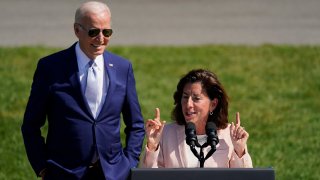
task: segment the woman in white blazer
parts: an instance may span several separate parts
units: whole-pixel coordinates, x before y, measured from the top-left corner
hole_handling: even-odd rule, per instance
[[[195,132],[198,145],[203,146],[203,152],[205,157],[213,147],[210,146],[204,147],[207,141],[206,128],[207,122],[213,122],[217,128],[218,143],[215,148],[217,150],[201,165],[205,167],[234,168],[252,167],[252,161],[247,149],[247,142],[249,135],[240,122],[240,114],[236,113],[236,123],[228,123],[228,97],[223,87],[215,74],[209,71],[201,69],[191,71],[181,78],[177,86],[177,90],[174,94],[174,99],[175,107],[172,112],[172,117],[175,122],[167,125],[160,118],[160,109],[156,107],[155,119],[149,119],[146,123],[146,132],[147,142],[142,162],[142,167],[158,168],[179,168],[183,167],[188,168],[200,167],[201,164],[198,157],[191,151],[190,143],[186,143],[185,127],[187,123],[193,123],[195,127]],[[198,156],[200,152],[200,147],[195,147]]]

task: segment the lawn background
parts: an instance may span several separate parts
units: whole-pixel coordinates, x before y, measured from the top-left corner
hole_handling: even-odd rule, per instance
[[[161,108],[161,118],[170,122],[170,115],[173,105],[173,100],[172,96],[176,85],[181,76],[193,68],[204,68],[215,72],[224,86],[230,98],[229,120],[234,122],[235,112],[239,111],[241,115],[241,121],[250,135],[248,146],[255,167],[273,167],[276,171],[276,179],[282,180],[293,179],[320,179],[320,160],[319,156],[320,144],[320,99],[320,46],[300,46],[278,45],[244,46],[216,45],[203,45],[199,46],[128,46],[110,47],[109,50],[131,60],[133,64],[136,80],[136,85],[144,119],[152,118],[156,107]],[[29,47],[0,47],[0,85],[0,180],[25,180],[36,179],[26,156],[22,140],[20,129],[34,71],[39,58],[59,50],[59,48],[51,48],[39,46],[31,46]]]

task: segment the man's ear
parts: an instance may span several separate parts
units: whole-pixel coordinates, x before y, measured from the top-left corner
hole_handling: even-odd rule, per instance
[[[79,28],[75,23],[74,25],[74,30],[76,34],[79,33]]]
[[[74,32],[77,37],[79,37],[79,31],[80,31],[78,26],[75,24],[74,25]]]

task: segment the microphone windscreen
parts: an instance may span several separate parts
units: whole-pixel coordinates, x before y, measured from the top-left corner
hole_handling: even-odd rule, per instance
[[[207,133],[212,131],[216,131],[217,128],[215,123],[213,122],[207,122],[206,127],[206,129]]]
[[[185,127],[186,142],[189,146],[190,145],[194,146],[195,144],[196,143],[197,143],[196,131],[195,124],[191,122],[188,122]]]
[[[185,130],[187,131],[184,133],[188,133],[186,132],[190,133],[191,131],[195,131],[196,127],[195,129],[195,124],[191,122],[188,122],[186,125]]]
[[[219,142],[219,140],[217,134],[217,128],[215,123],[213,122],[207,122],[206,126],[207,142],[212,148],[213,149],[215,149],[215,147]]]

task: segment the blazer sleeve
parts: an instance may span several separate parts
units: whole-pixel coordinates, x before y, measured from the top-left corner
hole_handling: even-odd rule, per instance
[[[234,150],[232,152],[231,158],[229,164],[230,162],[230,168],[251,168],[253,167],[251,157],[248,152],[247,147],[245,149],[245,154],[241,157],[240,157],[236,154]]]
[[[145,148],[145,149],[142,160],[142,167],[145,168],[156,168],[160,167],[158,165],[158,158],[160,151],[160,147],[155,151],[150,151],[146,145]]]
[[[126,135],[126,147],[124,148],[124,152],[129,160],[131,165],[131,167],[136,167],[139,161],[140,154],[141,152],[144,135],[145,134],[144,127],[144,121],[142,116],[140,107],[137,95],[135,84],[135,80],[132,67],[132,66],[131,62],[128,69],[127,78],[127,83],[126,96],[122,113],[123,115],[123,119],[126,126],[124,131]]]
[[[170,146],[173,147],[175,145],[177,145],[177,142],[171,139],[166,137],[167,136],[172,136],[172,134],[168,131],[167,130],[168,126],[166,124],[162,133],[162,137],[160,139],[159,145],[156,151],[150,151],[147,146],[146,144],[145,146],[145,150],[142,158],[142,162],[141,166],[145,168],[165,168],[167,163],[165,159],[164,154],[163,152],[165,151],[164,142],[165,141],[167,142],[165,143],[170,143]],[[171,161],[175,161],[174,160],[169,158],[170,160]]]
[[[46,119],[46,111],[48,95],[48,82],[46,78],[46,72],[49,70],[45,68],[45,64],[40,60],[37,66],[34,76],[30,94],[29,99],[27,104],[21,129],[26,150],[27,156],[30,162],[32,167],[37,175],[46,167],[46,150],[45,152],[46,147],[44,137],[41,136],[41,127],[44,126]]]

